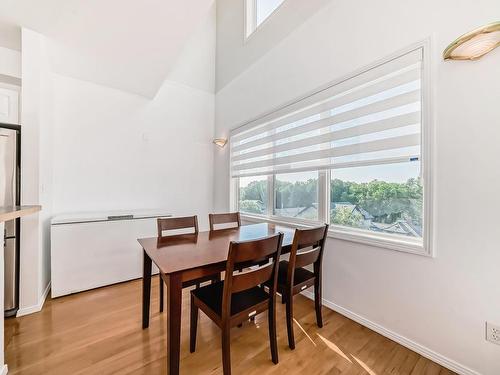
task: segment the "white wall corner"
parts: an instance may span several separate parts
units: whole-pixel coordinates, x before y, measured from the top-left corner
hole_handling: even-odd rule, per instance
[[[6,48],[0,46],[0,57],[1,55],[0,64],[0,74],[19,79],[22,77],[21,70],[21,52],[14,50]]]
[[[324,306],[386,337],[432,361],[461,375],[481,375],[480,373],[474,370],[424,346],[396,332],[390,330],[381,325],[370,320],[354,312],[326,299],[322,300]],[[301,294],[310,299],[314,300],[314,293],[310,291],[304,291]]]
[[[31,314],[36,313],[41,311],[48,295],[50,291],[51,285],[50,281],[46,287],[43,293],[39,298],[39,300],[37,304],[19,309],[16,315],[16,317],[20,317]]]

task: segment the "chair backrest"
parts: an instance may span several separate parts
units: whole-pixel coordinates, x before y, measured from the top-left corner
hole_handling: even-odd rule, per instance
[[[222,312],[223,316],[230,316],[231,312],[231,294],[247,290],[271,280],[272,289],[270,293],[275,296],[278,272],[279,260],[283,238],[283,233],[279,233],[262,239],[240,242],[230,242],[229,251],[224,282],[224,288],[222,306]],[[268,260],[268,264],[256,266],[252,269],[236,274],[234,272],[238,264],[261,263],[265,260]]]
[[[192,229],[191,233],[198,234],[198,225],[197,216],[196,216],[183,217],[161,218],[157,218],[158,237],[168,237],[162,233],[165,231],[178,231],[184,229]],[[174,233],[175,235],[180,233]]]
[[[241,224],[239,211],[234,213],[209,214],[209,217],[210,231],[216,230],[215,225],[226,224],[236,224],[235,227],[239,227]]]
[[[328,223],[323,226],[309,229],[296,229],[290,255],[287,278],[288,285],[293,285],[292,281],[294,278],[294,272],[296,268],[304,267],[309,265],[314,264],[315,270],[321,268],[321,265],[326,237],[328,232]],[[303,252],[299,250],[304,249]]]

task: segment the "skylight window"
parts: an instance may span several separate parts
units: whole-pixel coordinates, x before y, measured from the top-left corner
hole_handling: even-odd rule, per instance
[[[248,37],[267,19],[274,13],[285,0],[246,0],[246,37]]]

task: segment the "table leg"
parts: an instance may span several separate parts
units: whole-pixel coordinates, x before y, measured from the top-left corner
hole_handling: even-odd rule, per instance
[[[149,326],[150,301],[151,289],[151,277],[152,261],[151,259],[143,249],[143,281],[142,316],[142,325],[143,329],[148,328]]]
[[[180,350],[181,321],[182,299],[182,282],[180,274],[170,274],[168,281],[167,308],[168,313],[167,334],[167,374],[171,375],[175,375],[179,374]]]

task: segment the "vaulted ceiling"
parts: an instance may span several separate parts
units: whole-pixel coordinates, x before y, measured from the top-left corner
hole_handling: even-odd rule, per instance
[[[215,0],[29,0],[0,0],[0,22],[4,25],[27,27],[45,35],[49,40],[49,54],[54,71],[62,74],[150,97],[154,97],[179,56],[185,43],[200,23],[204,21]]]

